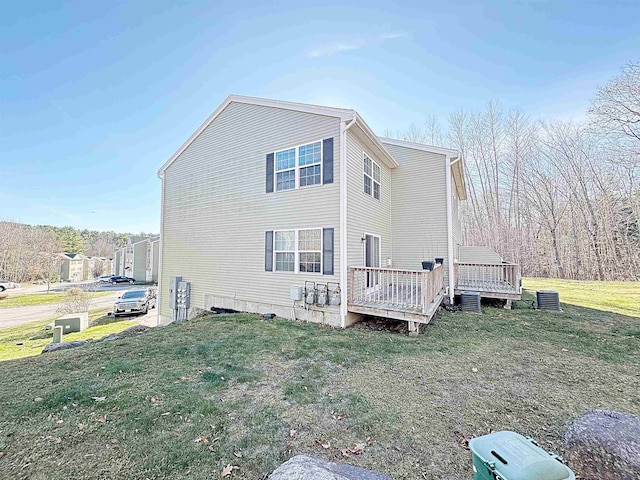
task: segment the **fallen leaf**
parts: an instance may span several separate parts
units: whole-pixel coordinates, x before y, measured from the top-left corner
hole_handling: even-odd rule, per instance
[[[209,442],[208,437],[207,437],[203,435],[198,437],[194,440],[194,443],[199,443],[208,444]]]
[[[106,400],[106,397],[102,396],[104,397],[92,397],[93,400],[97,402],[102,402]]]
[[[107,421],[106,415],[102,417],[100,417],[96,420],[101,423],[106,423]]]
[[[161,416],[167,416],[171,414],[170,412],[164,412],[166,413],[162,413]]]
[[[560,350],[563,352],[567,352],[570,350],[563,348]]]
[[[372,445],[376,443],[376,440],[373,439],[369,437],[366,439],[366,443],[369,445]]]
[[[294,437],[297,431],[295,429],[291,429],[290,432],[290,437]]]
[[[179,379],[182,381],[186,381],[190,380],[191,377],[187,376],[183,376]]]
[[[234,469],[238,469],[239,467],[229,464],[222,470],[221,475],[222,477],[226,477],[230,475]]]
[[[63,420],[60,420],[56,421],[55,427],[60,427],[64,422]]]
[[[478,369],[474,367],[470,370],[474,373],[477,373],[478,371]]]
[[[155,403],[157,402],[156,398],[152,397],[151,397],[150,401],[152,402],[150,403]]]
[[[209,445],[208,448],[209,451],[212,452],[216,449],[215,448],[213,445]]]
[[[0,451],[0,457],[1,459],[4,455],[4,452]]]
[[[234,456],[238,458],[242,458],[242,453],[238,451],[234,451]]]
[[[330,446],[330,442],[326,442],[328,443],[321,443],[321,446],[325,449],[329,449],[331,445]]]
[[[63,440],[59,437],[58,436],[55,440],[56,445],[57,444],[60,444],[62,441]]]
[[[118,440],[116,439],[111,439],[111,443],[113,444],[117,444],[118,442]]]

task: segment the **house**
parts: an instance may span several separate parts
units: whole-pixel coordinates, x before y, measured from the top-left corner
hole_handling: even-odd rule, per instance
[[[114,257],[115,275],[122,275],[131,277],[140,282],[158,282],[159,254],[159,237],[151,237],[131,236],[126,246],[118,249],[114,253]]]
[[[78,282],[83,280],[84,270],[84,261],[86,257],[80,254],[74,253],[61,253],[59,255],[61,259],[59,269],[59,277],[60,281],[69,282]]]
[[[519,295],[519,285],[505,281],[504,271],[509,269],[511,282],[519,281],[519,267],[503,263],[483,266],[456,263],[463,248],[458,203],[467,198],[462,157],[454,150],[377,137],[358,113],[353,110],[230,95],[157,172],[162,182],[159,321],[165,323],[177,318],[169,300],[170,278],[179,276],[190,283],[190,312],[220,308],[264,313],[344,327],[369,314],[408,321],[411,329],[429,321],[446,294],[452,299],[465,279],[493,278],[496,286],[504,287],[504,295]],[[497,293],[478,283],[484,294]]]

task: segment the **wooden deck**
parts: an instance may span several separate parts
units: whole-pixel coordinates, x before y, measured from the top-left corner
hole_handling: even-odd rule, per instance
[[[480,296],[484,298],[493,298],[511,300],[520,300],[522,295],[520,266],[518,264],[508,263],[493,264],[481,263],[461,263],[455,262],[455,286],[454,293],[457,295],[467,291],[480,293]]]
[[[444,278],[442,265],[438,265],[433,271],[392,270],[388,269],[356,267],[350,268],[348,311],[368,315],[377,316],[409,322],[409,332],[417,331],[417,324],[428,324],[444,298]]]

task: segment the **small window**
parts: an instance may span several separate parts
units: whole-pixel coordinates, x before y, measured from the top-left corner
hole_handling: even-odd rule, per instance
[[[298,231],[299,268],[299,272],[314,273],[321,273],[322,240],[321,236],[322,232],[319,228],[312,230],[302,230]]]
[[[363,165],[364,175],[364,193],[368,195],[372,196],[376,199],[380,200],[381,190],[381,167],[364,153],[364,161]]]
[[[275,232],[274,252],[275,256],[275,271],[281,271],[291,272],[295,271],[295,233],[294,229],[289,231],[279,231]]]
[[[320,185],[322,182],[322,175],[321,171],[322,163],[322,141],[321,141],[277,152],[275,154],[276,191],[292,189],[315,185]]]
[[[275,164],[276,176],[276,187],[278,191],[283,190],[291,189],[295,188],[295,149],[290,149],[276,152],[275,156],[276,166]]]

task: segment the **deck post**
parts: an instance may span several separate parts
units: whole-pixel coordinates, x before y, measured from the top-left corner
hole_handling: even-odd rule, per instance
[[[352,303],[354,298],[354,290],[355,286],[354,285],[355,270],[352,266],[349,270],[349,285],[348,287],[349,303]]]
[[[428,276],[430,272],[426,271],[423,271],[421,281],[421,291],[422,313],[425,314],[427,313],[429,294],[427,290],[428,286]]]
[[[414,336],[419,334],[419,323],[411,321],[408,321],[408,331],[410,336]]]

